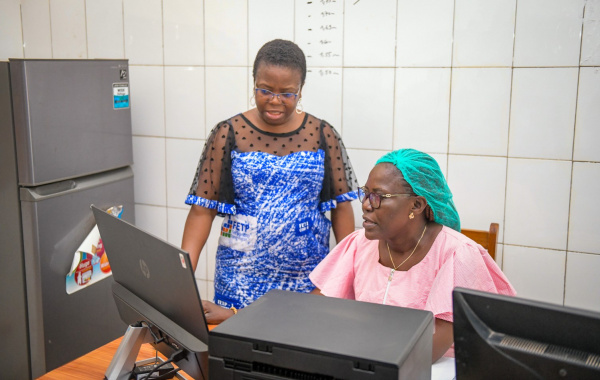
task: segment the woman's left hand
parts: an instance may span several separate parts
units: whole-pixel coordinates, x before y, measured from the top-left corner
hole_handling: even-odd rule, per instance
[[[204,311],[206,322],[209,324],[220,324],[220,323],[234,315],[234,311],[230,309],[222,308],[224,307],[219,306],[212,302],[203,300],[202,304]]]

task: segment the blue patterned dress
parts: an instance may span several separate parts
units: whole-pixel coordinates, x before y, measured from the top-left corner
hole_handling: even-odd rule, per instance
[[[261,131],[240,114],[216,126],[208,140],[191,190],[186,202],[216,209],[224,216],[216,256],[215,285],[215,303],[225,307],[242,308],[273,288],[309,293],[314,288],[308,276],[329,251],[329,234],[331,223],[323,214],[340,202],[355,199],[357,186],[340,138],[331,126],[307,114],[301,127],[291,133],[275,134]],[[337,150],[340,156],[331,156]],[[309,143],[312,129],[313,141]],[[345,169],[338,171],[336,165]]]

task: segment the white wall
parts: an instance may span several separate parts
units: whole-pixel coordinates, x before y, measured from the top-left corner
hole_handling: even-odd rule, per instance
[[[304,109],[332,123],[342,134],[359,179],[364,182],[376,159],[391,149],[411,147],[429,152],[438,160],[452,188],[464,227],[486,229],[491,221],[500,223],[499,263],[521,296],[600,311],[600,235],[594,226],[600,225],[600,60],[600,0],[358,0],[334,1],[266,0],[0,0],[0,58],[128,58],[130,63],[136,194],[136,216],[138,225],[179,245],[188,208],[184,203],[206,135],[215,123],[250,107],[251,67],[256,52],[263,43],[274,38],[294,39],[306,51],[310,68],[303,96]],[[197,273],[202,297],[211,296],[216,233],[211,237]],[[357,227],[361,214],[356,204]]]

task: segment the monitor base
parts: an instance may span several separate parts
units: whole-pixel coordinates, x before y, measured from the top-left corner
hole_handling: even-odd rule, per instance
[[[154,341],[150,329],[146,326],[137,327],[130,325],[127,329],[125,334],[105,373],[105,380],[130,380],[134,366],[140,366],[159,361],[165,361],[159,357],[155,357],[142,360],[135,362],[142,344],[146,343],[150,343]],[[179,373],[175,373],[174,378],[182,380],[189,380],[188,378]]]

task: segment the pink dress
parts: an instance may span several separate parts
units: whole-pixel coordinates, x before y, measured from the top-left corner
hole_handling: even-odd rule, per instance
[[[443,226],[426,256],[417,264],[407,271],[395,271],[388,293],[386,304],[431,311],[434,317],[453,322],[452,291],[455,287],[462,287],[501,294],[512,295],[517,294],[501,270],[483,247],[460,233]],[[367,240],[362,229],[351,234],[341,241],[313,271],[310,275],[311,282],[326,296],[349,299],[382,304],[391,269],[379,264],[378,240]]]

